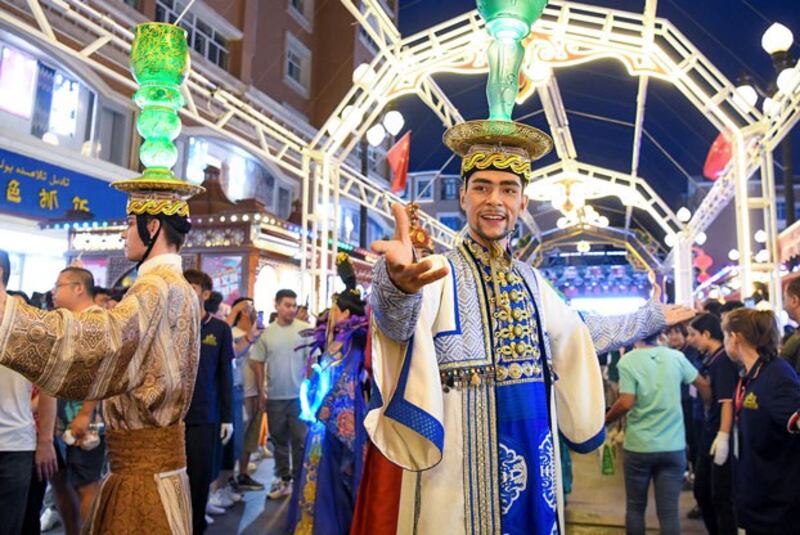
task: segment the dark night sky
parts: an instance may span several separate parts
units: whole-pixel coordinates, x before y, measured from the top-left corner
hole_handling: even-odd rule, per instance
[[[800,11],[795,0],[660,0],[657,15],[669,20],[734,83],[744,73],[765,89],[775,77],[770,58],[760,47],[762,32],[773,22],[781,22],[794,31],[796,40],[800,40]],[[637,80],[629,75],[618,61],[607,60],[556,71],[580,160],[623,172],[630,172],[633,128],[591,119],[581,115],[587,113],[630,123],[634,122]],[[717,134],[713,126],[669,83],[650,79],[644,128],[691,175],[700,176],[707,151]],[[405,97],[397,106],[406,115],[407,125],[412,131],[411,171],[440,168],[450,155],[440,142],[443,129],[438,118],[414,97]],[[687,189],[687,179],[651,141],[644,141],[639,172],[670,205],[676,206]],[[474,8],[475,3],[465,0],[400,0],[401,33],[406,36]],[[485,75],[472,77],[441,75],[435,78],[467,119],[485,118],[487,114],[485,95]],[[585,3],[641,13],[645,4],[643,0],[594,0]],[[516,119],[541,109],[538,98],[533,97],[513,112]],[[549,131],[542,114],[524,121]],[[796,129],[794,133],[795,161],[800,155],[800,142]],[[543,160],[543,165],[555,161],[554,153]],[[800,48],[796,43],[792,51],[796,57],[800,56]],[[455,162],[448,171],[458,171]]]

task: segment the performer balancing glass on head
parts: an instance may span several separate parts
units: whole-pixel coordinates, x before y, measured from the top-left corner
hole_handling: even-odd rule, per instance
[[[183,419],[192,398],[199,353],[200,308],[194,290],[184,278],[179,251],[191,226],[186,198],[203,189],[175,178],[170,170],[176,153],[171,142],[181,130],[176,112],[182,103],[178,87],[189,70],[185,30],[169,24],[142,24],[137,29],[132,54],[134,75],[142,85],[134,99],[143,109],[137,126],[145,139],[140,155],[147,168],[140,178],[114,182],[114,187],[129,194],[127,226],[123,233],[127,258],[139,262],[138,277],[125,296],[112,310],[93,308],[77,315],[63,309],[46,313],[7,296],[4,285],[0,285],[0,363],[21,373],[47,393],[64,399],[103,400],[110,472],[101,485],[84,533],[127,533],[136,528],[152,534],[190,534],[191,514],[186,469]]]
[[[398,206],[394,210],[398,230],[394,240],[374,245],[384,256],[379,262],[371,302],[377,327],[374,334],[373,367],[379,407],[367,414],[366,426],[374,443],[388,459],[406,469],[400,497],[397,532],[403,532],[414,523],[422,533],[446,524],[452,533],[550,533],[558,529],[559,494],[556,461],[558,428],[575,449],[587,452],[602,443],[604,406],[601,377],[590,333],[580,317],[568,308],[534,269],[509,257],[507,240],[528,200],[523,192],[530,175],[530,162],[551,149],[549,138],[537,130],[521,124],[480,121],[456,126],[445,134],[445,143],[463,156],[461,203],[468,217],[468,233],[455,250],[416,263],[412,253],[406,213]]]

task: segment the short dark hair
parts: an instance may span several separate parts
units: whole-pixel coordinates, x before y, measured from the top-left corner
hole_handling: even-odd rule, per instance
[[[83,285],[88,295],[93,298],[95,294],[94,278],[91,272],[83,268],[74,266],[70,266],[60,271],[61,274],[69,274],[73,276],[77,279],[76,282]]]
[[[713,339],[722,342],[724,338],[721,326],[721,321],[719,317],[711,313],[706,312],[699,315],[692,320],[690,324],[692,328],[701,333],[708,332]]]
[[[721,314],[724,314],[745,306],[743,302],[738,300],[731,300],[727,301],[722,305],[720,310]]]
[[[210,314],[216,314],[219,310],[221,304],[223,300],[223,297],[221,293],[216,291],[211,291],[209,299],[205,301],[204,306],[205,310]]]
[[[153,216],[148,214],[138,215],[137,218],[143,218],[143,224],[145,227],[153,220],[158,220],[161,226],[161,232],[165,237],[167,243],[172,246],[178,251],[183,247],[187,233],[180,231],[171,218],[181,217],[179,216]]]
[[[667,327],[664,331],[665,334],[668,334],[672,332],[677,332],[685,337],[689,334],[688,333],[686,325],[686,322],[680,322],[682,323],[675,324]]]
[[[296,299],[297,295],[293,290],[289,289],[280,289],[276,294],[275,299],[278,304],[285,298],[289,298]]]
[[[96,285],[95,290],[95,296],[99,295],[103,295],[110,296],[111,292],[110,294],[110,290],[102,287],[97,287]]]
[[[0,269],[2,269],[2,281],[4,286],[7,286],[10,278],[10,261],[9,254],[4,250],[0,249]]]
[[[718,317],[722,316],[721,315],[721,310],[722,304],[718,301],[714,299],[708,299],[703,302],[703,308],[705,312],[712,314]]]
[[[642,338],[641,341],[642,342],[647,345],[657,345],[661,333],[657,331],[657,332],[654,333]]]
[[[795,297],[800,298],[800,277],[790,280],[786,287],[786,292],[791,295]]]
[[[188,269],[184,271],[184,278],[191,284],[197,284],[202,290],[210,292],[213,288],[213,283],[211,277],[205,272],[195,269]]]

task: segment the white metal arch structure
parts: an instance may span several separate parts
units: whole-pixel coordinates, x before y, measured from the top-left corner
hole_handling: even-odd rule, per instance
[[[333,235],[338,213],[338,196],[343,195],[389,216],[388,203],[395,198],[346,165],[346,159],[360,138],[394,97],[414,93],[433,109],[447,127],[461,120],[458,112],[430,77],[438,72],[486,69],[481,52],[485,46],[482,21],[475,10],[402,40],[378,0],[341,0],[378,45],[380,51],[371,64],[374,75],[369,83],[354,86],[315,138],[299,130],[280,109],[270,108],[201,68],[191,73],[184,92],[188,104],[183,113],[195,123],[211,128],[303,180],[304,222],[313,221],[319,236]],[[691,242],[695,234],[705,229],[735,194],[737,201],[737,224],[743,289],[751,286],[749,209],[762,209],[774,223],[774,203],[766,202],[772,175],[771,153],[800,117],[800,88],[776,96],[779,112],[766,118],[756,109],[736,103],[734,86],[668,21],[654,17],[655,0],[647,0],[644,15],[556,0],[552,0],[535,26],[530,47],[536,59],[558,66],[572,65],[602,57],[614,57],[623,62],[631,73],[640,77],[640,86],[634,152],[630,176],[635,178],[647,77],[666,78],[720,130],[729,131],[735,140],[734,160],[726,175],[717,182],[679,238],[675,253],[678,300],[691,300]],[[103,9],[106,0],[0,0],[6,8],[0,11],[0,21],[85,63],[100,73],[131,89],[135,87],[127,71],[132,32]],[[537,87],[545,105],[553,107],[547,113],[561,158],[572,161],[576,158],[555,82]],[[326,274],[331,266],[331,248],[312,255],[308,266],[321,282],[317,296],[320,302],[327,297]],[[440,223],[422,215],[435,240],[448,245],[455,235]],[[747,198],[747,179],[761,167],[764,195],[752,201]],[[65,26],[76,29],[82,39],[66,38]],[[776,242],[775,225],[767,225],[770,246]],[[773,261],[766,269],[774,268],[775,250],[772,246]]]
[[[322,153],[311,149],[310,144],[314,133],[303,129],[280,109],[270,108],[257,98],[247,95],[244,88],[231,87],[213,73],[204,71],[200,62],[195,62],[182,91],[188,105],[180,112],[192,123],[205,127],[280,168],[284,172],[302,179],[305,188],[303,198],[307,200],[308,180],[312,160],[317,167],[330,160]],[[74,60],[81,62],[96,72],[133,91],[137,86],[129,74],[129,55],[133,34],[129,29],[138,21],[124,20],[106,11],[105,1],[61,0],[46,3],[35,0],[1,0],[0,21],[12,29]],[[368,207],[391,218],[390,203],[401,200],[380,188],[347,164],[339,163],[336,174],[341,180],[336,193]],[[435,242],[448,246],[452,244],[455,233],[435,219],[422,212],[421,217]],[[437,87],[425,86],[432,95],[437,94]],[[327,268],[315,273],[322,279]],[[306,203],[304,216],[307,220],[309,211]],[[304,264],[308,259],[304,253],[301,260]],[[455,110],[450,106],[448,114]]]
[[[758,110],[737,100],[734,85],[668,21],[654,17],[655,1],[647,0],[644,15],[562,1],[552,1],[534,26],[529,61],[538,60],[557,66],[573,65],[599,58],[613,57],[622,61],[630,73],[640,77],[634,152],[631,176],[636,176],[647,77],[655,77],[670,81],[718,130],[729,132],[734,139],[734,159],[727,173],[718,183],[677,240],[675,259],[677,300],[688,303],[692,297],[691,258],[690,245],[695,236],[707,226],[735,194],[737,201],[737,228],[741,254],[740,267],[743,288],[752,288],[752,272],[749,211],[753,205],[767,212],[769,244],[776,243],[774,209],[765,201],[772,181],[767,175],[762,178],[763,196],[751,203],[748,198],[746,182],[756,169],[762,168],[765,174],[771,174],[771,167],[763,162],[798,119],[798,88],[790,95],[776,95],[780,112],[774,117],[764,117]],[[350,93],[326,126],[331,133],[326,148],[351,150],[357,138],[366,131],[389,100],[425,83],[435,72],[484,72],[487,68],[484,51],[487,42],[481,38],[483,23],[475,10],[402,40],[396,50],[402,69],[395,79],[391,79],[392,66],[375,60],[376,76],[368,92]],[[561,158],[570,159],[575,154],[562,113],[547,113]],[[774,262],[766,267],[776,272]],[[444,125],[452,124],[445,116]],[[345,144],[352,131],[353,138]]]
[[[602,243],[609,243],[627,251],[630,258],[635,267],[646,270],[651,273],[658,271],[661,267],[661,262],[647,247],[634,232],[613,228],[601,228],[590,225],[561,229],[551,229],[542,233],[542,238],[536,241],[532,241],[527,250],[523,252],[522,259],[531,261],[532,265],[537,265],[541,262],[544,252],[563,244],[576,242],[580,238],[588,237]]]
[[[666,234],[675,234],[682,231],[684,227],[669,207],[643,178],[613,171],[605,168],[595,166],[577,161],[563,160],[534,171],[532,182],[526,192],[532,199],[544,202],[549,201],[548,190],[556,183],[574,176],[580,177],[584,186],[588,186],[586,198],[593,198],[614,196],[619,198],[623,205],[637,207],[649,213]]]

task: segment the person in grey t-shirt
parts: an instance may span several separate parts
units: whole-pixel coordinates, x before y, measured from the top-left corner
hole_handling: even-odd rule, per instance
[[[308,353],[307,349],[295,350],[305,342],[300,333],[310,328],[309,324],[296,319],[297,309],[297,295],[291,290],[283,289],[276,294],[275,305],[277,316],[275,321],[266,328],[250,351],[249,360],[253,362],[260,403],[266,407],[269,435],[275,446],[275,479],[267,497],[274,499],[290,496],[292,491],[291,480],[300,476],[307,428],[300,419],[299,391],[304,375]]]

